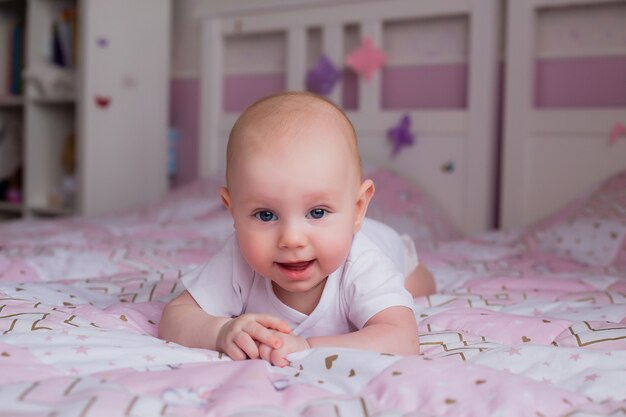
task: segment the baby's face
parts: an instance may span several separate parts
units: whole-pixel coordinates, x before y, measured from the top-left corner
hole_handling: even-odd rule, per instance
[[[295,129],[288,129],[281,132],[254,130],[261,140],[266,137],[266,145],[243,148],[231,167],[227,198],[234,221],[239,245],[243,256],[253,269],[279,286],[284,291],[276,291],[277,296],[306,296],[320,293],[320,284],[345,261],[351,246],[353,236],[360,224],[357,220],[361,210],[365,210],[367,206],[359,203],[360,187],[360,175],[343,136],[345,129],[339,129],[334,121],[313,120]]]

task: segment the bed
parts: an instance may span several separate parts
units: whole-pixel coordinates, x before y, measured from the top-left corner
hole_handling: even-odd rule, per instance
[[[180,290],[179,275],[208,259],[233,228],[217,196],[218,180],[204,180],[174,191],[162,203],[109,217],[17,222],[0,226],[0,399],[0,415],[127,416],[273,415],[344,416],[407,415],[529,416],[619,415],[625,406],[626,322],[626,213],[626,171],[597,186],[594,191],[533,227],[511,232],[490,232],[463,239],[452,239],[458,232],[423,193],[404,178],[384,168],[370,168],[369,175],[381,184],[379,198],[370,214],[412,233],[419,243],[421,257],[435,275],[439,290],[435,295],[416,299],[422,355],[406,358],[344,349],[319,349],[295,354],[290,367],[278,368],[261,361],[233,362],[217,352],[187,348],[156,338],[161,309]],[[572,242],[585,236],[600,223],[594,247],[603,251],[592,256],[584,250],[570,252],[556,237]],[[611,209],[621,207],[621,216]]]
[[[456,415],[473,416],[614,416],[626,413],[626,185],[626,167],[588,186],[541,220],[499,231],[485,231],[493,220],[498,193],[490,190],[477,206],[466,205],[479,179],[470,180],[472,164],[483,163],[496,170],[496,163],[467,151],[469,139],[480,141],[476,125],[472,98],[465,104],[472,109],[412,111],[413,121],[420,124],[420,144],[393,159],[384,144],[371,144],[403,111],[377,111],[364,96],[381,93],[363,91],[358,108],[350,112],[361,135],[367,174],[378,186],[369,214],[414,237],[421,260],[433,271],[439,291],[433,295],[414,299],[422,355],[403,357],[347,349],[323,348],[293,354],[289,367],[277,368],[259,360],[234,362],[218,352],[188,348],[156,338],[162,307],[182,290],[179,276],[210,258],[232,231],[232,223],[216,192],[222,181],[220,160],[215,153],[223,150],[223,134],[235,115],[223,113],[224,96],[213,69],[203,76],[203,112],[212,123],[203,122],[201,165],[206,178],[170,192],[161,202],[108,216],[20,221],[0,225],[0,416],[355,416]],[[496,36],[497,18],[487,30],[489,19],[482,2],[430,2],[416,15],[407,14],[414,2],[384,1],[390,16],[464,16],[481,33]],[[247,12],[242,14],[208,17],[204,25],[203,60],[220,59],[218,34],[266,28],[267,13]],[[366,2],[334,9],[337,16],[380,27]],[[411,165],[411,158],[426,158],[418,151],[425,142],[435,155],[422,172]],[[305,20],[329,15],[315,8],[287,10]],[[441,170],[453,154],[455,170]],[[284,27],[283,14],[270,27]],[[367,124],[374,113],[386,113]],[[477,214],[464,217],[473,206]]]

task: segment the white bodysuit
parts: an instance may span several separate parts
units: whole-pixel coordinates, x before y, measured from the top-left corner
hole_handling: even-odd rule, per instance
[[[271,280],[264,278],[251,269],[242,256],[234,234],[227,241],[221,251],[208,262],[184,275],[182,281],[189,292],[202,309],[212,316],[235,317],[245,313],[262,313],[274,315],[287,322],[295,335],[303,337],[344,334],[360,329],[372,316],[389,307],[398,306],[413,308],[413,299],[404,286],[405,277],[418,263],[413,245],[388,226],[370,219],[365,219],[360,231],[354,236],[353,243],[347,259],[337,270],[329,275],[318,305],[308,316],[282,303],[273,292]]]

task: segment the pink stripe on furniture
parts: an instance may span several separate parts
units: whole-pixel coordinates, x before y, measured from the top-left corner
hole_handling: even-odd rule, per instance
[[[536,71],[535,103],[537,107],[609,107],[626,105],[626,57],[596,57],[581,59],[549,59],[537,60]],[[445,65],[394,67],[382,68],[382,90],[381,105],[383,109],[401,109],[405,108],[422,109],[466,108],[467,98],[467,64],[449,64]],[[285,74],[251,74],[225,77],[225,86],[224,109],[228,112],[237,112],[242,110],[249,104],[262,96],[283,90],[285,86]],[[352,72],[344,71],[342,94],[342,105],[347,109],[356,109],[358,102],[358,79]]]
[[[626,106],[626,57],[595,57],[571,59],[545,59],[536,61],[535,105],[540,108],[613,107]],[[381,106],[386,109],[447,109],[457,109],[467,107],[467,67],[464,63],[432,66],[392,67],[384,68],[382,74],[382,91]],[[199,87],[199,79],[173,79],[171,86],[171,125],[178,129],[180,136],[178,146],[179,163],[175,184],[181,185],[197,178]],[[253,75],[227,76],[224,81],[224,109],[228,112],[239,112],[255,100],[265,95],[284,90],[286,85],[284,74],[251,74]],[[359,100],[358,78],[353,72],[346,70],[343,77],[342,104],[345,109],[357,109]]]
[[[558,59],[544,59],[536,61],[535,106],[541,108],[612,107],[626,106],[626,57],[592,57],[594,58]]]
[[[465,108],[466,102],[467,64],[457,64],[453,65],[385,68],[382,72],[382,108],[390,109],[407,108]],[[283,90],[285,86],[285,79],[284,74],[249,74],[251,75],[225,76],[225,85],[224,110],[228,112],[239,112],[255,100],[269,94]],[[343,75],[342,102],[343,107],[347,109],[356,109],[358,105],[358,77],[351,71],[345,70]]]
[[[410,66],[402,67],[387,67],[382,70],[382,84],[381,105],[382,109],[461,109],[466,107],[467,97],[467,64],[451,64],[447,65]]]
[[[353,71],[349,69],[345,69],[343,72],[342,85],[342,105],[344,109],[349,110],[356,110],[358,107],[359,98],[358,91],[358,78],[357,74]]]
[[[224,76],[224,99],[223,106],[225,112],[240,112],[255,101],[267,95],[283,91],[286,87],[286,78],[284,73],[276,73],[274,74],[231,75]]]

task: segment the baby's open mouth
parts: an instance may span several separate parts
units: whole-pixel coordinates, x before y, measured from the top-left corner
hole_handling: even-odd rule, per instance
[[[302,271],[306,269],[313,261],[314,260],[310,260],[308,261],[295,262],[283,263],[278,263],[279,266],[285,269],[292,271]]]

